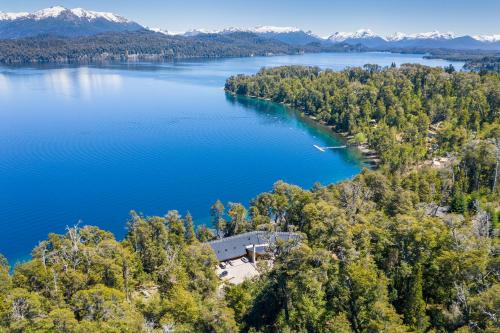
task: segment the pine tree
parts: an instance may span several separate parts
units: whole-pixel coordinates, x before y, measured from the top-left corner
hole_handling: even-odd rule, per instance
[[[224,206],[220,200],[217,200],[214,205],[211,206],[210,213],[212,226],[215,227],[216,231],[216,237],[221,238],[225,235],[226,231],[226,224],[227,224],[224,218],[225,211],[225,207]]]
[[[195,231],[194,226],[192,215],[188,212],[185,217],[184,219],[185,231],[186,229],[185,237],[188,244],[192,244],[196,239]]]

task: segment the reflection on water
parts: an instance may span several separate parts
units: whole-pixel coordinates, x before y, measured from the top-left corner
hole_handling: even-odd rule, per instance
[[[101,92],[118,91],[122,85],[122,78],[119,74],[102,72],[102,73],[96,72],[87,67],[81,67],[79,68],[70,68],[56,69],[44,71],[38,71],[39,78],[36,83],[39,86],[34,89],[49,90],[54,93],[66,97],[90,99],[96,92],[103,93]],[[12,91],[9,86],[11,77],[18,75],[14,72],[10,71],[6,71],[0,74],[0,94],[6,97],[12,96],[16,96],[16,92]],[[19,82],[31,85],[34,77],[30,75],[23,75],[25,82]]]
[[[111,90],[116,91],[121,89],[122,83],[122,76],[115,74],[96,74],[92,72],[87,68],[83,67],[84,68],[80,68],[76,74],[79,86],[75,87],[76,80],[73,81],[72,84],[73,91],[80,91],[84,97],[88,99],[92,97],[93,92],[98,91],[109,91]]]
[[[10,92],[10,88],[9,81],[5,74],[4,74],[0,72],[0,92],[3,94],[9,93]]]

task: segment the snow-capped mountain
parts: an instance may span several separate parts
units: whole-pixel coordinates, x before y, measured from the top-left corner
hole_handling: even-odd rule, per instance
[[[361,29],[354,32],[336,32],[327,38],[322,38],[314,34],[310,31],[306,31],[293,27],[260,26],[253,28],[230,28],[218,30],[195,29],[182,34],[183,36],[190,37],[196,36],[202,34],[225,34],[237,32],[247,32],[256,34],[261,37],[276,40],[295,45],[305,45],[311,43],[329,43],[334,44],[343,43],[351,45],[362,45],[369,48],[383,49],[398,48],[418,48],[422,49],[431,48],[464,49],[475,49],[500,50],[500,35],[461,36],[451,32],[444,32],[434,31],[410,34],[398,32],[388,36],[380,35],[369,29]]]
[[[406,34],[402,32],[397,32],[395,33],[390,35],[384,38],[388,41],[390,41],[394,42],[402,40],[409,36]]]
[[[333,42],[344,42],[348,40],[380,39],[391,42],[394,42],[407,39],[452,39],[458,36],[451,32],[442,33],[438,31],[427,32],[423,33],[411,34],[406,34],[401,32],[397,32],[391,35],[387,36],[378,35],[369,29],[361,29],[354,32],[336,32],[329,37],[328,39]]]
[[[324,42],[321,38],[315,35],[310,31],[304,31],[294,27],[287,27],[265,26],[261,26],[249,30],[249,32],[255,33],[261,37],[269,39],[277,40],[283,42],[294,45],[305,45],[311,43],[320,43]]]
[[[398,32],[388,36],[379,35],[368,29],[362,29],[355,32],[337,32],[328,37],[329,43],[344,43],[352,45],[360,44],[372,48],[437,48],[460,49],[491,49],[493,50],[500,49],[500,35],[461,36],[451,32],[444,32],[434,31],[421,33],[409,34]]]
[[[185,32],[181,33],[182,36],[188,37],[192,37],[203,34],[215,34],[222,33],[222,30],[216,30],[198,29],[193,29]]]
[[[209,30],[207,29],[195,29],[189,30],[183,33],[183,35],[188,36],[193,36],[201,34],[213,34],[224,33],[245,32],[249,32],[258,34],[269,33],[289,33],[302,31],[300,29],[293,27],[264,26],[258,26],[253,28],[239,28],[233,27],[222,29]]]
[[[69,37],[91,35],[105,32],[132,31],[144,29],[141,25],[118,15],[112,13],[91,11],[80,8],[68,9],[60,6],[56,6],[37,11],[32,13],[4,13],[0,12],[0,38],[20,38],[46,34]]]
[[[12,13],[8,13],[0,12],[0,21],[11,21],[19,18],[28,16],[30,14],[26,12]]]
[[[482,42],[486,42],[491,43],[500,42],[500,34],[497,34],[493,35],[476,35],[471,37]]]
[[[409,35],[408,38],[421,39],[446,39],[448,40],[453,39],[459,37],[455,33],[451,32],[448,32],[442,33],[436,30],[434,31],[423,33],[418,33],[413,35]]]
[[[275,40],[294,45],[304,45],[312,43],[361,45],[369,48],[390,50],[397,49],[430,49],[434,48],[455,49],[471,49],[500,50],[500,35],[457,35],[451,32],[443,32],[435,31],[409,34],[398,32],[388,36],[380,35],[369,29],[361,29],[354,32],[337,32],[326,38],[319,37],[311,32],[288,26],[259,26],[252,28],[229,28],[217,30],[196,29],[182,33],[172,32],[167,30],[148,28],[126,18],[112,13],[92,11],[79,8],[68,9],[60,6],[56,6],[29,13],[24,12],[16,13],[10,13],[0,12],[0,38],[12,39],[43,35],[54,35],[68,37],[85,36],[108,32],[135,31],[145,29],[167,35],[178,35],[190,38],[203,34],[253,33],[263,38]]]
[[[377,38],[382,37],[377,35],[374,32],[369,29],[361,29],[354,32],[336,32],[329,37],[328,39],[334,42],[343,42],[349,39],[366,39]]]
[[[297,28],[293,27],[288,27],[268,26],[259,26],[248,30],[251,32],[258,33],[289,33],[300,32],[301,30]]]
[[[328,41],[334,43],[344,43],[353,45],[360,44],[369,47],[381,47],[387,42],[385,38],[376,34],[369,29],[361,29],[354,32],[337,32],[332,35],[328,37]]]
[[[182,35],[185,33],[181,32],[169,31],[169,30],[158,28],[154,28],[146,27],[146,29],[151,31],[163,34],[169,36],[173,36]]]
[[[276,40],[295,45],[303,45],[314,42],[324,42],[324,40],[309,31],[304,31],[294,27],[264,26],[259,26],[252,28],[234,28],[234,27],[218,30],[196,29],[185,32],[181,35],[188,37],[193,37],[202,34],[226,34],[240,32],[252,33],[264,38]]]

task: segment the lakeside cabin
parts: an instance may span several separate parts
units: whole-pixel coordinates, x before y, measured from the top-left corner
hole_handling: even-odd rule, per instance
[[[267,249],[278,241],[286,241],[299,240],[300,238],[299,234],[288,232],[253,231],[245,233],[208,242],[208,243],[214,251],[219,262],[222,262],[246,257],[253,263],[255,263],[257,257],[265,254]]]

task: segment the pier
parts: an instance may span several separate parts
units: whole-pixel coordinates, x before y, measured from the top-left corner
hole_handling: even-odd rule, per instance
[[[322,147],[317,145],[313,145],[314,147],[322,152],[325,152],[326,150],[333,149],[340,149],[347,148],[347,145],[335,146],[328,146]]]

